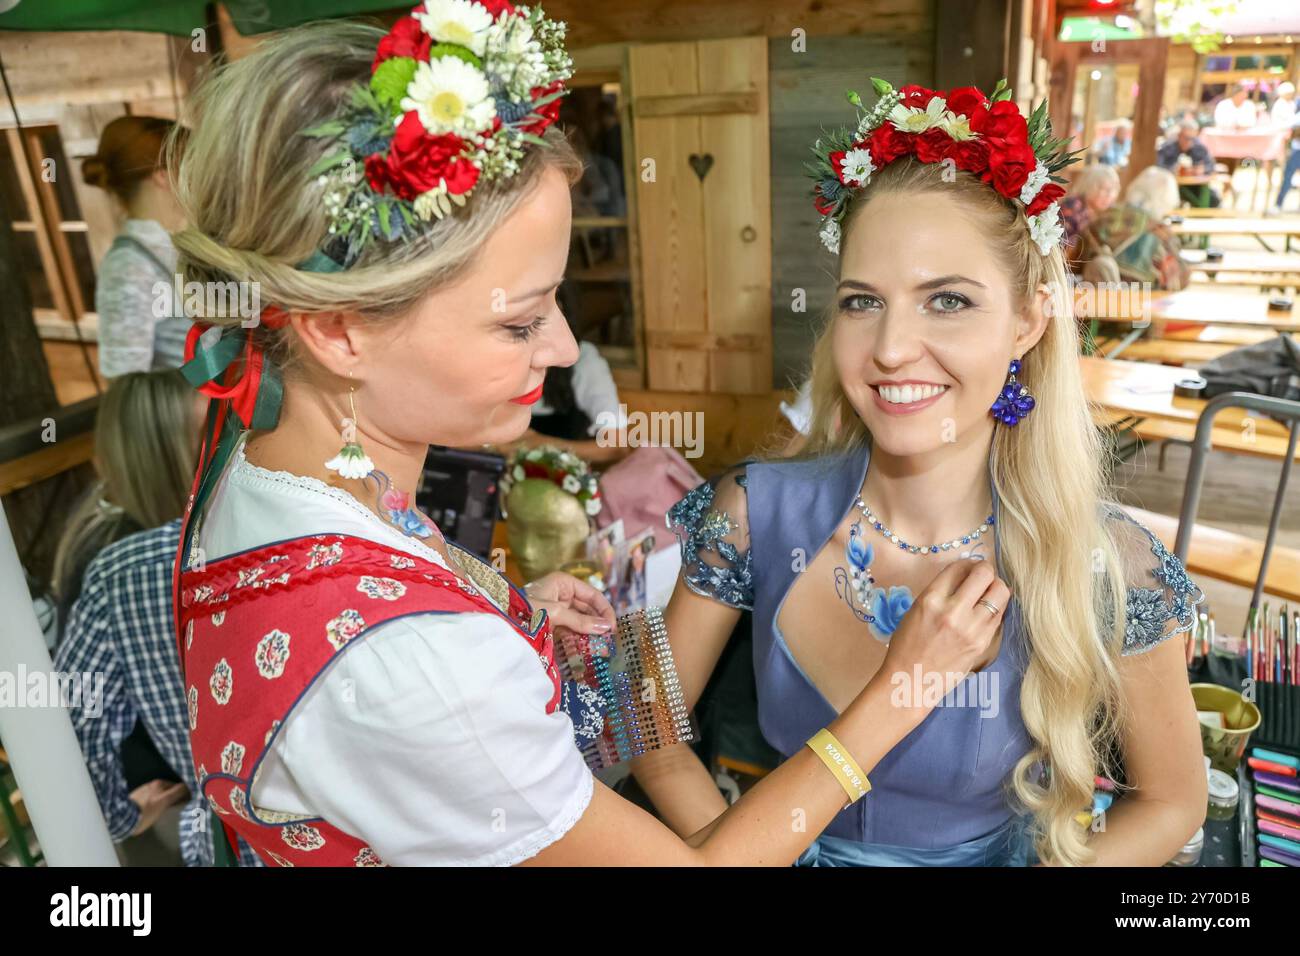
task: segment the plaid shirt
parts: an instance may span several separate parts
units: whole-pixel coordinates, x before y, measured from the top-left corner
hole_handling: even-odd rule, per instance
[[[129,536],[105,548],[89,565],[55,661],[56,672],[103,675],[102,714],[88,714],[79,699],[69,710],[111,837],[117,842],[129,837],[141,813],[129,796],[120,753],[121,744],[140,719],[164,760],[190,789],[191,797],[180,817],[180,847],[186,866],[213,865],[209,809],[199,792],[189,739],[189,724],[174,636],[171,590],[172,565],[179,545],[180,520]],[[240,865],[262,865],[253,852],[240,841]]]

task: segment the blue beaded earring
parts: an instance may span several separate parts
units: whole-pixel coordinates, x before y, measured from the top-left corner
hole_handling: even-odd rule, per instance
[[[1006,425],[1014,426],[1027,416],[1035,406],[1035,402],[1027,387],[1017,381],[1016,374],[1023,368],[1019,359],[1012,359],[1009,368],[1009,379],[990,410],[995,419]]]

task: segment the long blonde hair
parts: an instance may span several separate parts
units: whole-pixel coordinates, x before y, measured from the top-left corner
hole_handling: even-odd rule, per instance
[[[546,129],[542,143],[530,146],[516,176],[478,184],[465,207],[428,226],[416,241],[371,241],[355,264],[340,273],[317,273],[295,268],[326,241],[329,226],[320,183],[308,171],[332,147],[323,139],[305,137],[302,131],[341,116],[355,85],[367,83],[383,28],[360,23],[324,22],[293,28],[264,41],[244,58],[218,67],[201,81],[188,104],[191,124],[180,163],[171,163],[175,191],[189,227],[172,236],[179,253],[178,267],[187,282],[258,282],[260,302],[303,313],[354,312],[376,321],[402,316],[433,290],[452,281],[497,228],[530,192],[546,168],[558,167],[573,184],[581,175],[583,165],[556,127]],[[303,357],[292,349],[292,332],[259,326],[254,332],[272,360],[287,372]],[[241,315],[230,313],[202,316],[215,325],[240,325]]]
[[[897,160],[872,176],[871,184],[850,211],[846,232],[873,196],[891,193],[942,193],[969,209],[1000,256],[1019,307],[1026,307],[1041,284],[1051,289],[1052,317],[1041,340],[1027,354],[1019,377],[1037,399],[1035,410],[1014,429],[994,429],[990,466],[1001,508],[998,528],[1004,575],[1018,602],[1030,653],[1021,691],[1021,715],[1034,747],[1018,762],[1011,783],[1015,796],[1032,817],[1039,857],[1069,864],[1087,863],[1092,856],[1076,814],[1091,806],[1095,774],[1110,773],[1122,716],[1116,663],[1122,644],[1126,588],[1116,548],[1100,512],[1109,452],[1092,421],[1080,374],[1078,340],[1064,265],[1059,248],[1043,257],[1030,235],[1024,211],[970,174],[959,170],[956,181],[945,181],[941,164],[923,164],[909,157]],[[820,456],[869,446],[871,436],[848,401],[836,371],[831,321],[827,322],[814,347],[812,375],[813,419],[805,456]],[[1030,775],[1039,762],[1050,771],[1041,779]],[[1110,634],[1104,633],[1106,620],[1116,623]]]

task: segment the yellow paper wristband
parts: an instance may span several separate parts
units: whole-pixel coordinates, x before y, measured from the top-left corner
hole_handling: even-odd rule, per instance
[[[824,728],[807,741],[807,745],[818,755],[832,773],[848,795],[850,804],[857,801],[871,789],[870,782],[846,750],[828,729]]]

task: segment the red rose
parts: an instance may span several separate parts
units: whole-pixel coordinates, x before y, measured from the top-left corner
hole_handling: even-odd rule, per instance
[[[395,23],[391,31],[379,41],[376,54],[372,64],[372,73],[384,61],[390,58],[401,56],[427,61],[432,43],[432,37],[425,33],[417,20],[412,16],[406,16]]]
[[[1027,124],[1014,103],[1008,100],[996,102],[988,111],[978,111],[971,119],[971,128],[988,138],[1023,142],[1027,141]]]
[[[873,163],[877,169],[881,168],[901,156],[913,152],[915,136],[900,131],[891,122],[886,121],[872,133],[868,142],[868,147]]]
[[[923,162],[930,163],[941,161],[949,154],[953,141],[949,134],[942,129],[934,127],[916,136],[914,142],[916,158]]]
[[[511,3],[506,0],[477,0],[492,16],[494,20],[499,20],[502,16],[512,14],[516,11]]]
[[[983,181],[991,182],[1000,193],[1009,198],[1018,198],[1022,187],[1037,164],[1036,157],[1027,143],[989,142],[989,166],[982,176]]]
[[[987,167],[989,159],[989,146],[984,140],[976,138],[960,141],[953,141],[950,145],[946,155],[953,159],[958,169],[981,174]]]
[[[924,110],[932,99],[937,95],[936,91],[916,85],[910,84],[899,88],[897,92],[902,96],[900,103],[905,106],[919,108]]]
[[[540,118],[526,126],[522,127],[523,132],[535,135],[540,135],[550,125],[558,120],[563,97],[556,97],[544,105],[533,110]],[[534,101],[562,89],[564,85],[562,81],[557,80],[545,87],[535,87],[530,92],[530,97]]]
[[[461,156],[465,143],[455,134],[429,135],[415,111],[406,114],[396,130],[386,157],[372,156],[366,159],[365,170],[372,186],[379,193],[386,183],[399,198],[410,200],[438,186],[441,180],[445,180],[449,192],[456,195],[468,192],[476,183],[480,170]]]
[[[1030,216],[1039,214],[1050,205],[1060,199],[1065,193],[1065,189],[1057,183],[1047,182],[1040,190],[1026,210],[1026,215]]]
[[[946,98],[947,108],[956,115],[963,115],[970,119],[978,112],[986,111],[988,107],[988,102],[984,94],[974,87],[963,87],[953,89]]]

